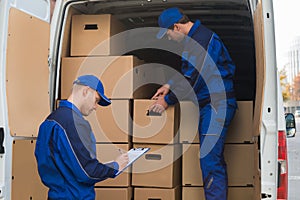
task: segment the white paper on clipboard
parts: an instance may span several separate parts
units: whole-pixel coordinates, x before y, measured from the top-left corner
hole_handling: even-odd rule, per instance
[[[132,164],[139,158],[148,151],[151,149],[149,148],[134,148],[130,149],[127,153],[129,158],[129,162],[128,163],[123,169],[119,171],[115,174],[116,176],[123,172],[126,169]]]

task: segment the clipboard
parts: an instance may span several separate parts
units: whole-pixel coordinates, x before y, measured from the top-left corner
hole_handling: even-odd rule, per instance
[[[129,162],[128,163],[123,169],[118,171],[115,175],[117,176],[118,175],[124,171],[126,169],[138,159],[144,154],[151,149],[149,148],[144,148],[140,147],[142,148],[134,148],[130,149],[127,153],[129,158]]]

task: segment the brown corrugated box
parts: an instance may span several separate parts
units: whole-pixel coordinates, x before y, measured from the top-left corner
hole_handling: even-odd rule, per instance
[[[125,152],[129,150],[129,144],[96,144],[97,152],[97,158],[100,162],[105,163],[110,162],[116,159],[120,154],[119,148],[120,149]],[[130,177],[131,179],[130,172],[130,168],[129,168],[123,172],[115,178],[110,178],[100,182],[96,183],[95,186],[103,186],[108,187],[106,186],[113,187],[127,187],[131,185],[130,182]]]
[[[87,117],[87,119],[90,123],[95,136],[97,142],[104,143],[128,143],[132,134],[132,120],[131,105],[132,105],[130,100],[111,100],[111,105],[109,106],[99,108],[94,112]]]
[[[254,188],[252,187],[228,187],[228,200],[253,200],[254,198]],[[182,200],[204,199],[205,199],[204,192],[204,188],[202,187],[183,187],[182,190]]]
[[[71,56],[88,56],[111,55],[121,55],[121,50],[124,46],[125,42],[122,38],[118,39],[111,38],[112,36],[121,32],[125,30],[124,25],[111,14],[105,14],[101,15],[72,15],[71,40]]]
[[[96,200],[132,200],[132,188],[130,187],[126,188],[95,188],[96,198]]]
[[[170,189],[158,188],[134,188],[134,199],[137,200],[180,200],[181,198],[181,189],[178,185],[178,187]]]
[[[257,154],[256,144],[226,144],[225,147],[224,154],[225,160],[227,164],[228,182],[228,186],[249,186],[254,185],[255,165],[254,154]],[[203,186],[202,173],[200,167],[200,163],[199,159],[200,155],[199,150],[199,144],[183,144],[182,170],[182,185],[189,186]]]
[[[113,56],[91,57],[66,57],[62,59],[61,80],[61,99],[66,99],[70,94],[73,81],[80,75],[89,74],[97,76],[103,82],[105,93],[108,98],[115,99],[147,98],[150,98],[155,92],[158,86],[155,84],[150,84],[152,80],[161,81],[165,80],[164,74],[162,68],[156,67],[152,70],[146,65],[142,65],[143,61],[135,57],[136,56]]]
[[[225,143],[253,143],[253,101],[238,101],[238,108],[232,121],[228,129]],[[198,108],[191,102],[180,102],[181,121],[179,129],[180,131],[180,143],[199,143],[199,139],[197,127],[194,127],[199,125],[196,123],[195,116],[198,121],[197,111],[198,113]]]
[[[62,59],[61,80],[61,99],[66,99],[70,94],[73,81],[79,76],[86,74],[91,74],[97,76],[102,82],[104,86],[105,93],[108,98],[123,98],[128,99],[133,97],[134,81],[138,81],[138,74],[132,69],[142,63],[142,61],[133,56],[103,56],[101,57],[75,57],[77,58],[67,57]]]
[[[156,143],[161,144],[178,143],[178,111],[177,106],[171,106],[159,116],[149,113],[149,108],[155,101],[153,100],[140,99],[134,100],[133,129],[133,143]]]
[[[173,188],[179,185],[181,179],[180,174],[181,170],[180,166],[181,162],[181,148],[179,144],[175,145],[162,145],[152,144],[154,145],[146,144],[134,144],[134,148],[143,147],[147,147],[152,148],[133,164],[132,171],[132,185],[136,186],[155,187],[169,188]]]
[[[180,143],[199,143],[198,129],[199,119],[199,109],[193,102],[189,101],[181,101],[179,102],[180,108],[180,116],[179,127]]]

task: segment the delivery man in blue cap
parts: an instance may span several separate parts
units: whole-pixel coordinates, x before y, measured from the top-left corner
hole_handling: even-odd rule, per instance
[[[199,122],[198,129],[200,141],[200,165],[202,170],[202,174],[206,200],[223,200],[227,199],[227,190],[228,182],[226,166],[223,155],[225,139],[228,127],[235,113],[237,106],[234,93],[233,80],[235,66],[227,50],[218,35],[201,24],[199,20],[193,22],[179,9],[175,7],[164,10],[159,17],[158,23],[161,28],[156,37],[160,39],[166,35],[168,39],[183,43],[181,70],[184,80],[173,78],[167,83],[157,90],[156,94],[151,98],[157,101],[149,108],[153,111],[161,113],[168,107],[187,97],[190,93],[194,94],[193,101],[199,105]],[[189,83],[189,87],[185,86],[184,81]]]
[[[107,106],[112,103],[104,94],[104,89],[100,80],[96,77],[92,75],[84,75],[77,78],[74,82],[71,94],[67,100],[60,101],[59,108],[50,114],[45,121],[41,124],[38,135],[35,151],[39,174],[43,183],[49,188],[48,195],[48,200],[59,200],[57,199],[72,200],[76,199],[85,200],[95,200],[94,184],[108,178],[114,178],[117,172],[125,167],[128,162],[128,157],[127,153],[121,154],[115,161],[105,164],[100,163],[97,159],[96,154],[96,143],[95,138],[90,126],[89,122],[84,119],[83,116],[88,116],[92,111],[96,110],[97,105],[103,106]]]

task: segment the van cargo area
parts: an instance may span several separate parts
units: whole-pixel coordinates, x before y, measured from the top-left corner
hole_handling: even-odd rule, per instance
[[[72,4],[66,9],[65,23],[63,31],[62,46],[57,46],[61,51],[57,61],[57,72],[61,73],[60,82],[64,84],[66,76],[69,82],[76,77],[71,75],[76,70],[79,75],[82,71],[75,67],[76,59],[82,58],[86,61],[81,63],[81,68],[88,68],[95,67],[90,60],[98,58],[117,56],[131,56],[139,60],[138,64],[158,65],[167,66],[180,71],[180,55],[162,48],[154,48],[163,44],[169,48],[180,48],[172,41],[165,39],[159,40],[155,38],[156,31],[138,34],[140,30],[158,26],[158,17],[163,9],[175,6],[181,8],[193,21],[197,19],[218,34],[225,44],[236,65],[236,72],[234,80],[237,100],[240,108],[228,134],[229,138],[225,146],[225,154],[228,166],[229,200],[246,199],[260,199],[260,177],[258,133],[252,126],[253,122],[255,100],[256,96],[261,97],[256,92],[256,67],[255,30],[253,12],[247,0],[220,1],[219,0],[205,1],[188,0],[184,1],[171,1],[151,0],[149,1],[96,1]],[[107,184],[103,183],[97,186],[97,195],[107,195],[108,200],[111,194],[108,189],[119,187],[123,189],[131,188],[134,199],[152,198],[157,196],[169,199],[195,199],[203,196],[203,186],[198,156],[199,148],[199,140],[180,139],[178,148],[176,134],[176,121],[167,131],[145,139],[138,139],[137,135],[148,136],[152,126],[145,129],[135,129],[135,123],[143,127],[147,119],[143,119],[142,108],[137,106],[146,99],[151,97],[154,93],[156,88],[148,88],[147,92],[142,95],[109,96],[113,99],[133,99],[133,136],[126,141],[134,146],[151,147],[151,150],[162,156],[162,160],[153,163],[156,159],[152,161],[145,158],[133,165],[131,179],[127,177],[124,185],[118,185],[120,177],[116,179],[114,183]],[[57,85],[57,95],[55,100],[66,98],[63,94],[62,85]],[[179,128],[181,138],[194,132],[189,128],[183,130]],[[154,166],[149,172],[134,173],[139,170],[145,170],[143,166]],[[166,163],[165,159],[175,160],[165,168],[159,169]],[[98,60],[95,64],[99,68],[107,64]],[[114,70],[122,70],[125,62],[121,62]],[[236,138],[233,134],[246,133],[239,139],[229,139]],[[67,65],[72,66],[66,69],[65,59],[74,59]],[[192,188],[195,192],[186,196],[185,192]],[[167,112],[167,119],[171,115],[176,119],[176,112],[173,115]],[[121,35],[115,43],[113,36]],[[181,103],[181,108],[185,109],[187,105]],[[244,120],[247,124],[243,126],[239,126]],[[133,43],[137,43],[138,48],[132,47]],[[92,35],[92,31],[98,31],[98,34]],[[122,36],[122,31],[130,32]],[[117,199],[128,199],[128,197],[121,197]],[[169,144],[167,149],[163,148],[166,144]],[[110,81],[107,85],[115,83]],[[103,45],[101,41],[108,43]],[[139,49],[139,43],[143,43]],[[118,46],[121,50],[118,54]],[[170,76],[165,74],[166,79]],[[106,141],[96,141],[101,143]],[[93,46],[88,47],[89,43]],[[114,77],[113,73],[110,77]]]
[[[71,16],[80,14],[89,15],[110,14],[125,27],[121,27],[125,30],[148,27],[158,27],[158,17],[162,10],[166,8],[176,6],[180,8],[193,20],[199,19],[203,24],[218,34],[223,41],[236,65],[235,84],[236,95],[238,100],[254,100],[256,93],[256,62],[255,55],[254,32],[253,15],[248,0],[231,0],[230,2],[222,0],[198,1],[193,0],[179,1],[164,1],[160,0],[140,1],[95,1],[72,5],[67,12],[67,19],[64,32],[64,40],[62,57],[66,57],[70,56],[71,30]],[[174,54],[157,49],[139,49],[132,52],[127,52],[127,54],[132,54],[137,56],[141,59],[148,63],[159,63],[179,69],[178,57]],[[157,43],[163,42],[158,40],[150,40],[153,38],[142,38]],[[174,44],[165,44],[169,46]]]
[[[193,21],[198,19],[206,26],[218,34],[227,48],[236,66],[234,81],[236,95],[239,107],[229,129],[225,147],[225,158],[228,169],[228,200],[249,200],[260,199],[266,196],[269,200],[277,197],[262,194],[262,178],[261,141],[260,128],[262,121],[263,94],[266,74],[263,23],[264,18],[261,1],[253,0],[130,0],[122,1],[114,0],[66,1],[54,13],[52,20],[58,28],[50,34],[52,42],[50,46],[51,53],[50,66],[50,102],[52,110],[56,108],[60,100],[67,98],[70,93],[72,83],[78,75],[90,73],[97,75],[103,81],[105,92],[112,101],[112,106],[98,109],[91,116],[87,117],[95,134],[98,158],[102,163],[114,159],[109,157],[119,155],[118,148],[125,150],[135,147],[151,147],[150,151],[140,159],[126,172],[114,179],[106,180],[95,185],[96,199],[140,200],[145,199],[183,200],[204,199],[204,192],[199,160],[199,140],[193,116],[197,110],[189,101],[183,101],[175,106],[170,106],[168,110],[158,117],[146,111],[152,102],[150,98],[159,86],[164,84],[172,74],[180,70],[180,45],[165,38],[159,40],[155,37],[158,30],[158,16],[164,9],[175,6],[181,8]],[[13,143],[13,157],[21,159],[12,162],[12,199],[47,199],[47,189],[40,182],[33,153],[36,139],[33,134],[16,135],[33,140],[20,140]],[[275,177],[277,173],[268,171],[268,176]],[[273,162],[275,158],[270,158],[267,162]],[[23,173],[24,168],[31,173]],[[26,181],[31,179],[31,185]],[[273,190],[269,192],[275,194]]]

